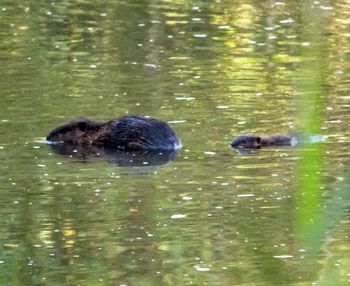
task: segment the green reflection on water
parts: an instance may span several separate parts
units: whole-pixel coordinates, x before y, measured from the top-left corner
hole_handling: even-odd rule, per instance
[[[2,285],[252,285],[309,284],[320,279],[320,263],[332,264],[332,254],[346,261],[348,220],[341,226],[336,244],[325,244],[333,224],[339,224],[343,214],[335,210],[347,208],[345,191],[349,178],[342,175],[350,158],[345,143],[349,143],[348,81],[349,67],[347,56],[349,51],[348,34],[349,5],[344,1],[334,1],[333,10],[322,9],[315,4],[315,13],[325,15],[318,20],[322,41],[304,37],[305,3],[261,1],[165,1],[23,1],[19,3],[8,1],[0,4],[0,50],[1,70],[0,94],[3,111],[0,115],[0,191],[1,195],[0,222],[0,280]],[[126,113],[150,115],[171,122],[185,146],[172,163],[157,168],[135,169],[118,167],[100,158],[94,159],[63,157],[38,142],[55,126],[74,117],[85,116],[100,120],[106,120]],[[250,156],[240,156],[226,145],[239,133],[271,133],[302,129],[317,133],[324,124],[331,137],[327,144],[311,145],[301,149],[262,150]],[[326,201],[333,219],[319,211],[324,197],[332,197],[334,185],[341,186],[344,205],[337,205],[335,199]],[[299,127],[295,110],[299,107],[298,91],[304,96],[302,108],[304,116]],[[349,278],[343,265],[339,281],[343,284]],[[305,260],[299,251],[301,246],[311,247]],[[296,92],[296,77],[307,79]],[[324,112],[325,104],[333,109]],[[338,185],[343,176],[344,185]]]
[[[306,46],[304,50],[304,55],[305,59],[299,77],[299,96],[300,100],[299,111],[299,124],[302,130],[316,134],[321,134],[324,120],[325,101],[324,100],[327,91],[325,87],[326,80],[324,72],[326,66],[326,62],[322,60],[324,54],[327,48],[327,43],[322,43],[322,29],[315,28],[328,19],[323,15],[315,14],[314,10],[307,6],[305,13],[310,16],[305,18],[304,37],[313,43],[318,43],[313,47]],[[306,244],[309,249],[312,245],[317,250],[323,242],[320,235],[323,231],[324,224],[322,206],[322,194],[321,190],[323,174],[322,176],[325,149],[323,144],[316,144],[307,148],[301,149],[300,154],[301,159],[298,165],[298,187],[297,216],[296,225],[298,233],[302,240],[307,240]],[[315,244],[316,240],[319,243]]]
[[[347,190],[350,178],[348,172],[345,173],[344,182],[338,185],[330,198],[326,199],[323,192],[324,186],[324,174],[327,151],[324,144],[316,144],[300,151],[300,160],[298,164],[298,176],[295,229],[302,250],[307,252],[306,256],[317,256],[323,249],[328,248],[335,231],[345,216],[349,198]],[[313,9],[308,8],[305,12],[307,16],[305,24],[305,38],[316,44],[312,47],[306,48],[304,54],[305,59],[299,78],[299,124],[302,130],[320,134],[325,128],[326,95],[331,92],[331,83],[325,72],[327,65],[333,65],[324,59],[324,55],[329,53],[330,45],[324,36],[327,32],[321,24],[330,20],[327,15],[315,13]],[[343,285],[341,274],[342,270],[334,258],[326,256],[324,260],[322,270],[317,280],[317,285]]]

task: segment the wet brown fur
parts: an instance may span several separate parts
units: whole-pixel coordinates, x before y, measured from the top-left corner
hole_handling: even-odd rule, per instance
[[[293,136],[291,135],[282,135],[278,134],[274,135],[267,135],[259,136],[248,134],[246,135],[241,135],[237,137],[231,142],[231,146],[235,148],[239,148],[256,149],[263,147],[276,146],[286,146],[291,145],[292,140]]]
[[[281,135],[277,134],[277,135],[264,136],[260,136],[261,140],[261,145],[262,147],[267,146],[277,146],[290,145],[292,137],[288,135]]]
[[[115,150],[167,150],[178,149],[181,145],[180,141],[174,132],[167,123],[155,119],[138,116],[126,116],[121,118],[112,120],[107,122],[97,122],[86,119],[77,119],[64,124],[51,131],[47,137],[47,141],[58,142],[84,147],[89,147],[107,148]]]

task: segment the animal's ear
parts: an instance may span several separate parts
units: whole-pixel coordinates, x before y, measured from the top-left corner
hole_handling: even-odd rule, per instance
[[[261,137],[259,136],[256,137],[256,141],[259,145],[261,142]]]
[[[78,124],[78,128],[82,131],[86,131],[87,129],[87,122],[85,121],[80,121]]]

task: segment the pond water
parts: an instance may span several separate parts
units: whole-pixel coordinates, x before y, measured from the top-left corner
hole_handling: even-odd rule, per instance
[[[8,1],[0,2],[0,91],[1,101],[0,128],[0,277],[1,285],[349,285],[350,222],[348,212],[350,201],[349,147],[350,67],[349,1],[257,1],[253,0],[221,1],[150,0]],[[55,152],[42,142],[49,131],[63,122],[79,117],[107,120],[128,114],[148,115],[169,122],[181,139],[183,147],[169,163],[158,166],[121,166],[111,159],[103,157],[64,156]],[[239,134],[286,133],[299,130],[329,136],[325,142],[298,147],[261,149],[244,155],[229,147],[230,141]]]

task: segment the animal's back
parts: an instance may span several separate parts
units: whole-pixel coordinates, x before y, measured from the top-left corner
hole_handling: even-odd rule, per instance
[[[89,146],[118,150],[178,150],[181,146],[181,142],[175,133],[168,124],[160,120],[138,116],[126,116],[121,118],[101,123],[86,119],[79,119],[71,121],[58,127],[51,131],[47,137],[47,141],[57,142],[88,147]]]
[[[168,124],[162,121],[155,119],[138,116],[126,116],[119,119],[108,122],[105,124],[108,126],[109,132],[104,132],[100,138],[98,138],[98,142],[108,148],[132,150],[178,150],[181,146],[181,142],[175,133]]]

